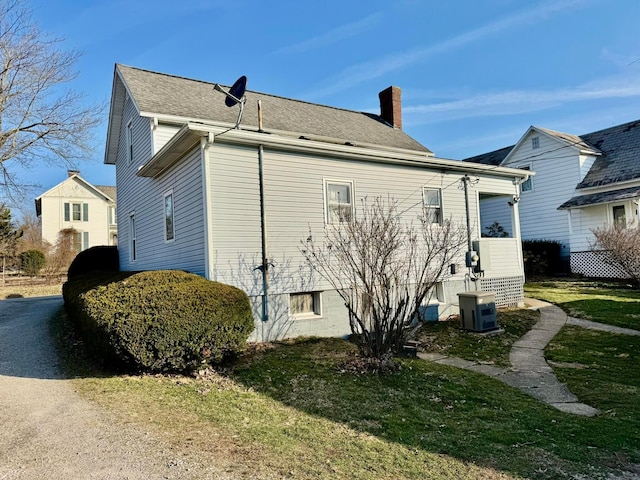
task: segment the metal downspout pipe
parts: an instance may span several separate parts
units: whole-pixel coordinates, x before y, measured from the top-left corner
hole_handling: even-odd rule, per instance
[[[265,336],[265,324],[269,319],[269,268],[270,264],[268,256],[266,211],[265,206],[264,179],[264,147],[261,143],[258,148],[259,191],[260,201],[261,235],[261,242],[262,260],[261,265],[257,268],[261,270],[263,287],[262,312],[262,341],[266,341]],[[258,101],[258,115],[259,131],[262,132],[262,114],[261,101]]]

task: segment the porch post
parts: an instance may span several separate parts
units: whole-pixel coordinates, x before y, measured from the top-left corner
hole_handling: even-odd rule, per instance
[[[518,257],[519,266],[522,272],[522,275],[524,275],[523,257],[522,242],[520,229],[519,210],[518,201],[508,202],[511,207],[512,220],[513,232],[514,239],[518,240],[516,246],[517,247]]]

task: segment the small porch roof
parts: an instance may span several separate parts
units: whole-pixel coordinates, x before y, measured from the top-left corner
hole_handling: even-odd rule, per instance
[[[564,210],[609,203],[619,201],[632,199],[640,197],[640,186],[633,187],[617,190],[584,195],[575,196],[558,207],[558,210]]]

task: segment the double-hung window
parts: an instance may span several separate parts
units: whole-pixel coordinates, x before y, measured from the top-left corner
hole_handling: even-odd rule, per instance
[[[65,202],[64,205],[64,220],[68,222],[69,221],[78,221],[89,222],[89,214],[88,216],[89,206],[87,203],[79,203]]]
[[[353,181],[325,180],[325,220],[327,224],[335,224],[348,223],[352,222],[354,215],[354,188]]]
[[[137,258],[137,251],[136,228],[136,224],[135,213],[131,213],[129,218],[130,242],[129,240],[130,252],[130,260],[134,262]]]
[[[426,217],[431,224],[442,224],[443,215],[442,206],[441,189],[436,188],[423,187],[423,199]]]
[[[532,191],[533,189],[533,181],[532,176],[528,177],[526,181],[523,181],[520,185],[520,191],[523,192]],[[532,166],[528,165],[522,165],[517,168],[524,170],[530,171]]]
[[[169,242],[175,239],[174,212],[174,208],[173,191],[171,190],[164,194],[164,214],[165,236],[165,241]]]
[[[133,125],[132,120],[129,120],[126,127],[126,149],[127,163],[130,165],[133,159]]]
[[[612,211],[613,221],[615,225],[623,227],[626,226],[626,214],[624,205],[612,206]]]

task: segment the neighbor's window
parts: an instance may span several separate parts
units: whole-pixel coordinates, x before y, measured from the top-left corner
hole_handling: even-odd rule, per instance
[[[326,219],[326,223],[331,224],[350,223],[353,219],[354,213],[353,190],[353,181],[339,181],[325,180]]]
[[[423,188],[423,201],[427,217],[432,224],[442,224],[442,214],[441,191],[440,189],[426,188]]]
[[[170,241],[174,240],[174,212],[173,191],[171,190],[164,194],[164,208],[165,230],[165,240]]]
[[[89,205],[85,203],[64,203],[64,221],[81,221],[88,222],[88,209]]]
[[[136,231],[136,227],[135,212],[130,215],[129,228],[130,226],[130,260],[135,261],[137,257],[137,250]]]
[[[303,293],[298,293],[290,294],[290,311],[291,315],[299,316],[310,315],[321,315],[320,300],[320,292],[307,292]]]
[[[117,211],[115,206],[110,206],[109,209],[109,224],[112,225],[116,225],[117,223]]]
[[[532,137],[531,140],[532,145],[532,149],[538,149],[539,147],[539,138],[537,135],[536,137]]]
[[[622,205],[618,206],[613,206],[612,208],[613,218],[614,224],[623,226],[626,225],[626,218],[625,207]]]
[[[533,182],[532,177],[528,177],[528,179],[520,184],[520,188],[521,192],[523,192],[532,191],[533,187],[532,180]],[[517,167],[520,169],[529,171],[531,170],[531,166],[529,165],[524,165]]]

